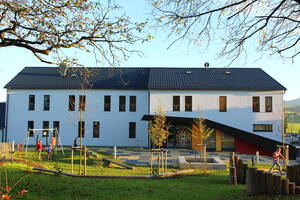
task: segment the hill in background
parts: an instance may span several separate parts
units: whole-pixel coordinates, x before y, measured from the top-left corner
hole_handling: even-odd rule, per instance
[[[285,101],[285,107],[287,111],[292,112],[300,113],[300,98],[298,98],[296,99],[288,101]]]

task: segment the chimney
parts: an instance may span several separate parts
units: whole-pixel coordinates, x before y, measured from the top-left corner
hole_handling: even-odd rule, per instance
[[[209,63],[207,62],[206,63],[205,61],[204,66],[206,69],[209,67]]]

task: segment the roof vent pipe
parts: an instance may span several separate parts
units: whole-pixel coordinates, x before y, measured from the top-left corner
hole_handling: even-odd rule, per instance
[[[208,68],[209,67],[209,63],[207,62],[205,62],[204,65],[205,68]]]

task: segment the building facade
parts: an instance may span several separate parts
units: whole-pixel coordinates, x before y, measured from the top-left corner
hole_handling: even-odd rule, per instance
[[[6,136],[8,140],[18,143],[24,143],[25,137],[29,129],[47,129],[57,128],[63,144],[72,145],[75,138],[84,135],[83,144],[90,146],[122,146],[149,147],[150,143],[147,130],[148,122],[141,119],[146,115],[154,115],[158,107],[164,108],[168,117],[187,118],[203,118],[258,136],[277,142],[281,141],[283,128],[283,94],[286,89],[262,70],[257,68],[233,68],[229,69],[215,68],[101,68],[98,74],[91,77],[89,87],[82,88],[81,83],[83,81],[79,71],[74,71],[70,74],[61,74],[59,68],[39,67],[26,67],[6,85],[7,91],[7,122]],[[233,149],[242,143],[236,144],[238,140],[226,133],[220,134],[216,132],[210,138],[210,148],[217,149],[218,140],[223,141],[221,149]],[[192,148],[191,139],[180,133],[181,128],[177,133],[170,137],[169,147],[181,147]],[[29,144],[34,144],[37,132],[31,132]]]

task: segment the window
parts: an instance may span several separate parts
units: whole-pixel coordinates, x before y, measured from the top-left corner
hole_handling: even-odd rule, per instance
[[[100,136],[100,122],[96,121],[94,122],[93,123],[93,137],[95,138],[99,138]]]
[[[35,95],[29,95],[29,99],[28,110],[34,110],[35,108]]]
[[[49,129],[49,121],[43,121],[43,129]],[[43,134],[42,132],[43,137],[48,137],[49,135],[49,130],[43,130]]]
[[[104,111],[111,111],[111,96],[104,96]]]
[[[125,112],[126,110],[126,97],[124,96],[119,96],[119,111],[121,112]]]
[[[253,112],[260,112],[260,98],[257,96],[255,96],[251,99],[253,99]]]
[[[129,122],[129,138],[136,138],[136,122]]]
[[[185,111],[192,111],[192,96],[185,96]]]
[[[136,112],[136,96],[130,96],[130,112]]]
[[[219,99],[219,111],[222,112],[226,112],[227,110],[227,100],[226,96],[220,96]]]
[[[32,137],[34,136],[34,131],[30,129],[34,129],[34,121],[28,121],[28,126],[29,136]]]
[[[265,112],[272,112],[272,97],[268,96],[266,97],[265,98]]]
[[[56,137],[57,135],[55,134],[59,133],[57,134],[61,133],[59,131],[60,126],[60,122],[58,121],[53,121],[53,130],[54,128],[53,136]]]
[[[85,122],[83,121],[79,121],[78,124],[78,135],[79,139],[81,135],[83,138],[85,134]]]
[[[180,111],[180,96],[173,96],[173,111]]]
[[[71,111],[75,111],[75,95],[69,95],[69,101],[68,110]]]
[[[85,111],[86,107],[86,96],[84,95],[80,95],[79,98],[79,111]]]
[[[273,130],[272,131],[273,127],[272,124],[253,124],[253,131],[256,132],[272,132]]]
[[[43,110],[45,111],[49,111],[50,109],[50,95],[44,95],[44,106]]]

